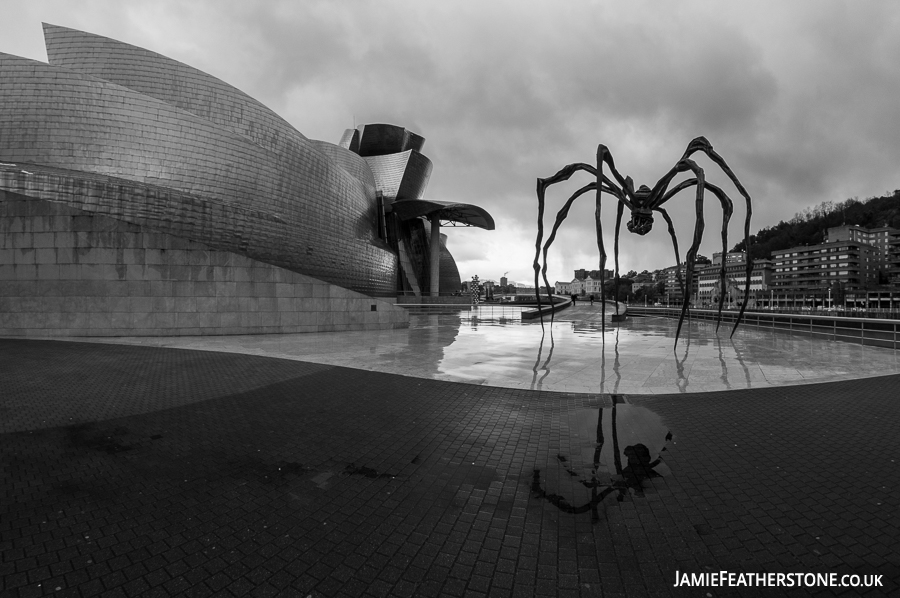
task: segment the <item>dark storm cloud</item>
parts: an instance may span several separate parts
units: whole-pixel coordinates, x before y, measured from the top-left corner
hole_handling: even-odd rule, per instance
[[[609,145],[622,172],[651,185],[677,161],[691,137],[706,135],[754,197],[754,231],[818,203],[877,194],[900,186],[896,166],[900,159],[900,72],[894,65],[900,53],[900,4],[865,0],[729,3],[687,0],[680,2],[302,2],[106,2],[68,3],[36,0],[10,10],[2,28],[4,51],[42,58],[39,21],[44,20],[100,33],[144,46],[209,71],[263,101],[312,138],[336,141],[346,127],[368,122],[393,122],[426,136],[425,152],[435,163],[429,196],[478,203],[495,215],[497,232],[451,230],[449,244],[464,274],[530,280],[536,210],[535,181],[572,162],[594,162],[597,143]],[[551,278],[565,279],[574,268],[596,266],[592,199],[584,198],[564,225],[551,258]],[[664,227],[658,224],[647,238],[622,234],[623,270],[665,267],[675,261]],[[683,254],[694,226],[692,193],[685,193],[670,202]],[[701,253],[718,252],[721,209],[707,201],[707,233]],[[547,224],[568,193],[588,181],[585,174],[550,192]],[[721,171],[707,160],[697,158],[713,182],[728,183]],[[739,238],[743,213],[737,196],[730,245]],[[607,244],[611,246],[614,203],[604,204]]]

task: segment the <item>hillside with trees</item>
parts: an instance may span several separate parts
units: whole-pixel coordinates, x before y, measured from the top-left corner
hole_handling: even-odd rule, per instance
[[[885,226],[900,228],[900,189],[879,197],[875,197],[860,201],[856,198],[851,198],[841,202],[824,202],[797,214],[788,222],[781,221],[776,225],[762,229],[750,237],[751,255],[754,259],[770,258],[773,251],[804,245],[815,245],[823,242],[825,233],[828,228],[845,225],[857,225],[867,228],[873,228]],[[745,245],[742,240],[730,251],[745,251]]]

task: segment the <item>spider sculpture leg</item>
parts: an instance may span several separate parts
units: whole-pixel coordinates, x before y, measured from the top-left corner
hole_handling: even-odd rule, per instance
[[[723,224],[721,232],[722,242],[722,255],[727,254],[727,227],[734,210],[733,202],[728,197],[722,189],[711,183],[705,181],[705,188],[713,193],[720,201],[723,211]],[[666,194],[661,203],[666,201],[680,191],[687,188],[698,184],[697,179],[690,179],[680,183]],[[674,229],[668,216],[662,208],[654,208],[666,218],[676,251],[676,259],[678,259],[677,241],[674,236]],[[724,295],[720,294],[718,305],[717,324],[716,329],[718,333],[724,302]],[[723,258],[719,274],[720,286],[724,286],[726,279],[725,261]],[[681,264],[679,263],[678,279],[684,294],[684,288],[680,275]]]
[[[733,335],[744,315],[749,299],[749,295],[753,266],[753,262],[750,250],[750,224],[752,212],[752,206],[751,199],[746,190],[728,166],[726,162],[713,150],[711,145],[706,142],[708,147],[704,149],[705,153],[722,169],[733,183],[745,200],[746,208],[746,215],[744,225],[744,245],[746,253],[746,261],[744,295],[740,310],[731,333]]]
[[[618,247],[621,224],[624,210],[624,204],[620,202],[617,205],[617,210],[614,240],[614,283],[613,300],[615,304],[615,314],[619,316],[618,301],[618,295],[620,278],[619,261],[619,254]],[[605,317],[605,302],[602,301],[602,308]],[[603,295],[601,288],[601,300]]]
[[[596,240],[600,258],[599,262],[600,278],[601,312],[601,338],[605,340],[605,310],[606,304],[604,288],[605,286],[605,269],[607,257],[605,250],[602,230],[601,215],[601,204],[602,191],[597,189],[595,199],[595,222]],[[602,163],[598,158],[598,168],[602,168]],[[602,171],[598,170],[598,173]]]
[[[535,273],[535,286],[537,290],[538,302],[538,307],[540,311],[539,273],[543,275],[543,280],[548,292],[548,301],[552,302],[549,291],[549,282],[546,275],[547,265],[547,254],[550,246],[555,239],[558,229],[568,215],[569,210],[575,199],[592,190],[597,190],[597,207],[595,211],[595,218],[597,222],[597,231],[598,245],[601,255],[601,285],[603,280],[602,269],[605,265],[606,255],[603,245],[602,230],[599,225],[599,209],[601,192],[612,195],[625,204],[630,205],[624,192],[598,170],[591,166],[583,163],[567,165],[552,177],[537,180],[538,212],[538,232],[536,242],[536,252],[533,266]],[[541,242],[543,238],[543,217],[546,189],[551,185],[567,180],[576,172],[582,170],[593,174],[597,180],[586,185],[575,192],[567,201],[559,211],[550,235],[543,247],[543,267],[540,263],[541,251]],[[602,152],[598,148],[598,156]],[[604,151],[606,146],[600,146]]]
[[[555,239],[559,227],[568,215],[569,210],[575,199],[596,187],[596,182],[591,182],[575,192],[567,201],[559,211],[556,218],[552,231],[543,247],[543,264],[541,268],[541,272],[545,285],[548,290],[548,300],[553,301],[549,296],[549,282],[547,278],[547,256],[549,248]],[[551,326],[554,318],[554,312],[551,310]]]
[[[745,312],[749,299],[749,294],[753,265],[749,247],[750,225],[752,210],[752,204],[750,196],[726,162],[714,149],[705,137],[698,137],[689,144],[686,152],[693,153],[700,150],[707,155],[713,162],[719,166],[732,182],[745,201],[746,207],[746,215],[744,226],[745,247],[747,254],[746,263],[744,297],[741,306],[738,317],[732,330],[732,337]]]
[[[538,200],[538,230],[535,245],[536,249],[533,268],[538,311],[541,311],[541,296],[539,282],[539,276],[541,269],[540,261],[541,243],[543,236],[543,217],[545,205],[545,192],[549,186],[569,179],[575,172],[583,170],[596,175],[596,169],[584,163],[569,164],[554,175],[544,179],[538,178],[536,189]],[[574,195],[561,210],[557,218],[557,224],[554,228],[554,234],[559,224],[565,217],[572,202],[577,196],[588,190],[584,189]],[[548,300],[552,304],[552,297],[547,288]],[[541,324],[543,330],[543,317],[541,313]]]
[[[663,217],[667,224],[668,231],[673,244],[674,251],[676,262],[676,278],[679,284],[682,295],[684,292],[684,283],[681,274],[681,266],[680,253],[678,249],[678,244],[673,222],[672,221],[667,211],[660,207],[658,207],[653,210],[660,213]]]
[[[603,180],[610,189],[606,192],[614,193],[619,201],[614,241],[614,258],[616,263],[613,300],[616,306],[616,311],[618,315],[618,304],[617,300],[619,280],[618,275],[618,241],[620,230],[620,224],[624,206],[628,207],[633,213],[637,202],[634,191],[634,186],[630,177],[623,177],[618,171],[615,166],[613,157],[607,146],[599,143],[597,151],[597,172],[598,180]],[[601,334],[605,336],[605,323],[606,303],[604,290],[606,255],[603,243],[601,221],[601,191],[607,190],[599,187],[596,194],[595,223],[600,262],[601,300]],[[616,188],[608,178],[603,175],[603,165],[609,166],[611,172],[620,187]]]
[[[680,162],[688,169],[693,171],[697,180],[697,186],[695,202],[695,211],[696,215],[695,226],[692,244],[686,255],[686,261],[687,267],[685,288],[681,312],[676,332],[676,341],[680,334],[684,319],[690,305],[690,292],[692,287],[696,258],[705,225],[703,211],[704,189],[705,176],[702,168],[690,159],[685,159]]]
[[[685,316],[690,306],[690,291],[692,287],[695,262],[704,227],[703,204],[705,185],[705,176],[702,168],[689,158],[683,157],[668,173],[657,182],[653,189],[647,192],[645,203],[640,206],[645,212],[647,208],[659,212],[659,206],[679,191],[693,184],[697,185],[695,204],[695,229],[692,243],[687,253],[685,262],[686,268],[686,284],[682,286],[683,301],[675,337],[676,345],[679,338]],[[695,178],[678,185],[671,192],[666,193],[669,184],[676,174],[691,171]],[[675,238],[671,220],[667,218],[667,223],[677,252],[677,242]],[[676,271],[680,283],[680,264]]]
[[[652,192],[655,198],[653,205],[654,210],[681,190],[698,182],[692,179],[684,182],[677,186],[667,193],[665,189],[676,174],[685,170],[681,164],[693,154],[699,151],[707,155],[730,179],[740,194],[744,197],[747,210],[744,225],[744,241],[747,252],[744,297],[739,313],[731,333],[733,335],[742,319],[748,303],[752,269],[752,259],[749,252],[749,239],[752,208],[750,196],[722,157],[716,152],[705,137],[697,137],[689,143],[681,161],[665,176],[657,183]],[[714,193],[722,202],[727,218],[730,218],[729,209],[733,211],[733,203],[719,187],[706,183],[705,187]],[[723,219],[723,257],[728,248],[725,243],[728,219]],[[719,317],[721,317],[721,307],[725,299],[720,296]],[[720,274],[720,280],[724,280],[724,262]],[[693,264],[688,264],[689,273],[693,268]]]

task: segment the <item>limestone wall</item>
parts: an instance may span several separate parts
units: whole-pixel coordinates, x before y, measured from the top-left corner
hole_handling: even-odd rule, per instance
[[[56,203],[0,191],[0,336],[97,336],[250,334],[382,329],[408,326],[408,312],[389,301],[377,299],[232,252],[212,249],[207,245]]]

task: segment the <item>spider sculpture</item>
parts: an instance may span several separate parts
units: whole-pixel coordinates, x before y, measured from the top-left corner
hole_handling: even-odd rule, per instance
[[[623,177],[616,169],[611,153],[606,145],[598,145],[596,167],[583,163],[570,164],[551,177],[537,180],[538,212],[538,227],[534,265],[535,289],[539,288],[539,274],[543,276],[550,301],[550,288],[546,273],[548,251],[574,200],[590,191],[596,191],[595,212],[595,226],[600,259],[601,289],[607,256],[604,246],[601,224],[601,195],[605,193],[617,199],[617,212],[614,245],[615,273],[615,289],[619,286],[618,245],[621,222],[625,206],[632,212],[626,228],[631,232],[643,236],[651,230],[653,223],[653,212],[658,212],[666,222],[673,245],[677,266],[677,277],[684,298],[676,334],[676,344],[689,306],[690,294],[685,288],[690,289],[693,281],[695,263],[704,228],[703,203],[706,189],[711,191],[720,202],[723,210],[722,238],[723,256],[727,251],[727,227],[733,212],[733,202],[721,188],[707,181],[703,169],[689,157],[700,150],[725,172],[746,202],[746,217],[744,229],[745,247],[749,250],[751,199],[741,183],[705,137],[697,137],[689,143],[682,157],[669,172],[658,181],[652,189],[643,184],[636,191],[631,177]],[[662,205],[679,192],[696,185],[696,217],[693,241],[686,255],[686,281],[681,278],[682,265],[673,223],[669,215]],[[577,190],[559,210],[553,228],[542,249],[545,191],[549,186],[568,180],[576,171],[585,171],[595,176],[595,180]],[[752,265],[748,250],[743,300],[731,334],[736,330],[746,309]],[[672,181],[679,173],[691,172],[693,176],[669,188]],[[724,293],[720,293],[718,304],[717,329],[720,322],[724,301]],[[725,260],[723,258],[720,273],[720,285],[726,280]],[[612,175],[612,180],[603,173],[604,165],[608,166]],[[605,313],[605,296],[601,293]],[[538,308],[540,311],[540,293],[538,293]],[[539,263],[543,254],[543,266]]]

